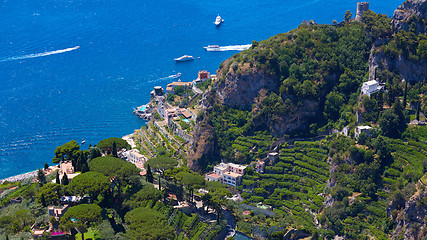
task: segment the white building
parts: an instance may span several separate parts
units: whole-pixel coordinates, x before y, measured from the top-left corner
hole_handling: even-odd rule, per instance
[[[241,180],[241,179],[243,175],[236,173],[228,171],[229,172],[224,172],[223,177],[223,183],[233,186],[236,186],[240,184]]]
[[[360,133],[364,132],[365,133],[369,135],[370,133],[371,135],[372,127],[368,126],[357,126],[355,130],[355,138],[357,139],[359,137]]]
[[[362,86],[361,90],[362,94],[367,95],[370,97],[370,95],[377,92],[382,89],[382,86],[380,86],[378,81],[374,80],[370,80],[372,81],[364,82],[362,85]]]
[[[205,179],[208,181],[218,181],[228,185],[235,186],[239,185],[244,174],[247,166],[231,163],[220,163],[214,167],[214,171],[205,175]]]

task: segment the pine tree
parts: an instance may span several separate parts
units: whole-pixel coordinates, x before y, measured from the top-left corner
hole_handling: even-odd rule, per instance
[[[405,81],[404,97],[403,102],[403,109],[407,108],[406,107],[407,101],[407,82],[409,81]]]
[[[68,177],[66,173],[64,173],[62,180],[62,185],[68,185],[69,182]]]
[[[113,157],[117,157],[118,156],[117,153],[117,148],[116,143],[114,140],[112,147],[112,153]]]
[[[419,121],[420,114],[421,104],[421,100],[420,98],[417,105],[416,120]]]
[[[81,172],[84,173],[89,171],[89,168],[87,163],[83,163],[82,167],[81,168]]]
[[[56,174],[56,183],[59,184],[60,184],[60,180],[59,173],[58,171]]]
[[[49,166],[46,162],[44,165],[44,170],[46,171],[49,167]]]
[[[46,202],[44,194],[41,194],[40,201],[43,207],[46,207]]]
[[[42,186],[46,183],[46,179],[44,173],[42,169],[38,169],[37,175],[37,179],[39,183],[40,186]]]
[[[146,177],[146,181],[152,183],[153,183],[153,176],[150,165],[147,166]]]

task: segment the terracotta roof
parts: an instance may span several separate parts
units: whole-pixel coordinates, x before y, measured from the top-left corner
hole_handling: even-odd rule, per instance
[[[212,172],[213,173],[209,173],[205,175],[208,176],[216,178],[220,178],[220,175],[217,174]]]
[[[168,83],[167,87],[178,86],[191,86],[192,82],[173,82],[169,84]]]

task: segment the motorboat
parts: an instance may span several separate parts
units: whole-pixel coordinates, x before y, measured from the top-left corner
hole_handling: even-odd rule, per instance
[[[170,76],[175,79],[176,79],[180,77],[181,77],[181,73],[179,72],[176,74]]]
[[[219,13],[218,16],[216,18],[215,22],[214,22],[216,26],[218,26],[223,22],[225,21],[220,17]]]
[[[187,55],[183,55],[183,56],[176,58],[173,59],[178,62],[183,61],[189,61],[194,60],[194,57],[192,56]]]
[[[221,51],[220,47],[218,46],[220,45],[209,45],[206,47],[204,47],[206,51]]]
[[[85,144],[86,141],[84,139],[81,143],[81,144]]]

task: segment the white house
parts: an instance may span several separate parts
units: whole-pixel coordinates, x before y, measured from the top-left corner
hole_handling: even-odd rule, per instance
[[[368,126],[357,126],[355,130],[355,138],[357,139],[359,137],[360,133],[364,132],[365,133],[369,135],[370,133],[371,135],[371,131],[372,127]]]
[[[239,185],[244,174],[247,166],[231,163],[221,163],[215,166],[214,167],[214,171],[205,175],[205,179],[208,181],[217,181],[230,185],[235,186]]]
[[[372,81],[364,82],[362,85],[362,86],[361,90],[362,94],[367,95],[370,97],[370,95],[377,92],[382,89],[382,86],[380,86],[378,81],[374,80],[370,80]]]

